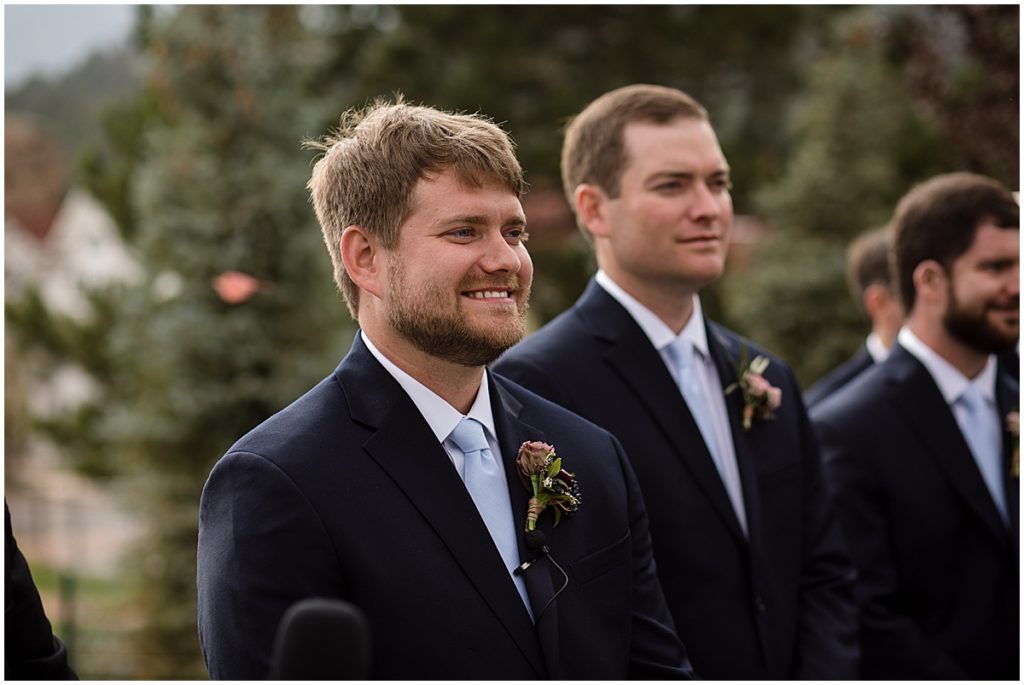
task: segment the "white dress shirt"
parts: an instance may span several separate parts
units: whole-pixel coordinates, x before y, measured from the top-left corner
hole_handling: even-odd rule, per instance
[[[957,401],[968,385],[974,385],[999,423],[995,397],[995,386],[997,367],[996,355],[990,355],[983,370],[973,379],[969,379],[945,359],[935,352],[916,336],[908,327],[904,326],[898,333],[898,343],[922,363],[934,380],[944,399],[951,407],[961,429],[965,421],[965,413],[961,405]]]
[[[877,364],[883,362],[889,355],[891,350],[885,346],[879,335],[873,332],[866,338],[865,346],[873,362]]]
[[[995,390],[997,371],[997,361],[995,355],[990,355],[982,371],[973,380],[968,378],[924,343],[905,326],[899,333],[898,342],[922,363],[934,380],[944,399],[950,407],[984,481],[997,507],[1006,520],[1007,515],[1005,493],[1001,475],[1000,448],[1004,426],[996,401]],[[980,406],[974,411],[981,412],[972,416],[969,401],[962,397],[968,388],[972,388],[976,397],[980,397]]]
[[[406,392],[426,421],[438,441],[444,448],[460,477],[464,480],[464,456],[461,450],[447,438],[455,427],[464,417],[475,419],[483,425],[489,446],[493,454],[497,456],[502,454],[497,442],[495,425],[491,408],[488,377],[484,374],[475,400],[468,414],[464,415],[442,398],[397,366],[380,352],[364,332],[359,332],[369,351],[384,367]],[[507,480],[504,469],[499,469],[502,479]],[[499,464],[505,461],[499,458]]]
[[[463,415],[445,400],[397,366],[381,353],[364,332],[360,331],[362,339],[370,352],[396,380],[409,396],[448,455],[460,478],[465,483],[465,462],[466,456],[462,450],[449,436],[463,418],[476,419],[483,427],[485,436],[492,455],[497,461],[497,476],[501,483],[499,493],[487,500],[496,508],[511,512],[512,507],[502,453],[497,442],[495,426],[491,407],[488,378],[485,371],[475,399],[467,415]],[[493,522],[481,511],[482,518],[504,559],[507,551],[510,565],[507,570],[521,597],[527,612],[534,621],[534,617],[524,579],[514,573],[518,555],[514,549],[515,533],[515,524],[510,512],[507,521],[509,537],[503,537],[500,532],[490,529],[492,525],[503,526],[498,522]],[[502,540],[506,540],[511,547],[507,550]]]
[[[623,306],[636,322],[661,356],[670,374],[675,377],[674,366],[667,350],[677,338],[687,339],[696,349],[694,364],[702,394],[707,400],[714,438],[719,456],[729,462],[723,468],[738,475],[738,468],[723,386],[716,367],[710,355],[706,329],[699,297],[695,294],[693,298],[693,312],[678,336],[654,313],[619,286],[602,270],[598,270],[594,280]],[[732,487],[725,485],[742,529],[746,532],[745,506],[738,482]]]

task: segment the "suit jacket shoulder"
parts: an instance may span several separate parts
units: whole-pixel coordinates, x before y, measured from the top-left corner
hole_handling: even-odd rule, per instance
[[[862,346],[855,355],[839,366],[834,369],[810,387],[804,394],[805,403],[810,408],[817,404],[874,365],[873,359],[865,346]]]

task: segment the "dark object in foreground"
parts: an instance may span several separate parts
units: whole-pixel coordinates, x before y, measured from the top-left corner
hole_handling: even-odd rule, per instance
[[[271,679],[280,680],[365,680],[369,678],[370,646],[369,630],[363,612],[353,605],[339,600],[312,598],[295,603],[283,617],[276,639]]]

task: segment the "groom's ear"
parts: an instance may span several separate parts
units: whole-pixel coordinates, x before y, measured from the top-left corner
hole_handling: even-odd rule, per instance
[[[576,214],[579,220],[594,237],[607,237],[609,232],[607,218],[607,196],[598,185],[584,183],[577,186],[574,192],[574,199]]]
[[[379,298],[381,294],[381,288],[383,276],[383,256],[379,240],[360,225],[354,224],[344,228],[341,239],[341,255],[346,271],[353,282],[361,289]]]

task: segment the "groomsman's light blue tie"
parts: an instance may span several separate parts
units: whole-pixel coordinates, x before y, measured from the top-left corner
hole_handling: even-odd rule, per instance
[[[973,385],[969,385],[957,400],[966,410],[967,421],[961,428],[965,439],[969,446],[980,472],[997,508],[1005,521],[1008,521],[1006,498],[1002,475],[1002,451],[1001,447],[1002,431],[997,412],[992,412],[987,405],[985,400]]]
[[[523,577],[511,574],[513,570],[520,564],[516,534],[508,490],[499,470],[501,466],[490,450],[482,424],[474,419],[464,417],[448,436],[465,455],[464,483],[485,523],[500,554],[532,619],[532,613]]]
[[[726,448],[718,444],[709,405],[709,401],[701,387],[695,368],[696,350],[692,342],[684,338],[676,338],[666,349],[675,368],[676,380],[692,416],[695,420],[738,518],[741,527],[746,533],[745,509],[742,498],[742,488],[734,459],[727,460],[723,459],[722,450]]]

